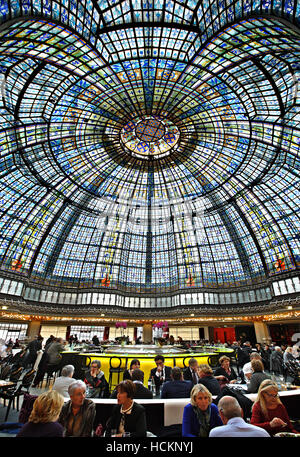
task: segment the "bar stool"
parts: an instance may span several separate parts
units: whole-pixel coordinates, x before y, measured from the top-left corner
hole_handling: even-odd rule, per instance
[[[126,364],[125,368],[122,368],[122,358],[116,356],[112,356],[109,361],[109,389],[111,392],[113,385],[113,376],[115,372],[118,376],[118,380],[117,384],[114,384],[115,387],[120,381],[120,376],[126,368],[127,364],[127,358],[126,360]]]
[[[220,355],[218,354],[213,354],[208,357],[208,365],[213,368],[216,368],[218,364],[218,359],[219,361]]]

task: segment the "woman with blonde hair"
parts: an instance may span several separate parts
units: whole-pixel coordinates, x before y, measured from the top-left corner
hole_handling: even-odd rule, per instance
[[[252,411],[251,424],[265,429],[270,435],[274,435],[279,432],[284,432],[298,433],[293,427],[291,423],[287,412],[279,397],[277,384],[273,380],[265,379],[259,386],[257,398],[253,406]]]
[[[62,407],[64,403],[64,398],[57,391],[51,390],[52,391],[45,392],[38,396],[34,402],[32,411],[26,424],[22,428],[16,437],[63,437],[63,426],[57,422]]]
[[[215,427],[223,425],[222,421],[219,415],[218,409],[216,405],[212,403],[212,396],[209,390],[203,384],[197,384],[192,388],[190,399],[191,397],[190,403],[185,406],[183,414],[182,429],[182,437],[208,437],[210,430]]]

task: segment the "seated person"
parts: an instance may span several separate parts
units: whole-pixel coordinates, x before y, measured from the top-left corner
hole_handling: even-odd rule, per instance
[[[243,367],[242,372],[243,377],[247,385],[248,384],[249,384],[253,372],[252,370],[251,361],[254,359],[258,360],[262,360],[262,359],[261,355],[257,352],[253,352],[251,353],[250,354],[250,361],[246,363]]]
[[[53,371],[57,371],[61,364],[62,357],[60,353],[65,350],[66,342],[63,338],[55,338],[55,340],[44,349],[47,353],[49,357],[48,363],[53,369]]]
[[[107,437],[115,436],[118,437],[122,437],[124,433],[130,433],[130,437],[146,437],[146,416],[144,407],[133,400],[135,391],[135,384],[130,380],[124,380],[117,387],[117,404],[113,409],[111,416],[108,420],[105,435]]]
[[[74,382],[73,376],[74,372],[74,366],[72,365],[67,365],[62,368],[61,376],[56,378],[54,383],[52,389],[58,391],[62,396],[66,398],[70,398],[68,392],[68,386]]]
[[[262,382],[258,390],[257,398],[253,406],[252,411],[251,424],[264,428],[268,433],[272,436],[280,432],[284,432],[299,433],[293,427],[291,423],[287,412],[279,397],[277,384],[271,380],[267,379]]]
[[[92,399],[86,399],[86,385],[82,380],[77,380],[70,385],[68,389],[70,400],[63,405],[58,421],[64,428],[64,436],[71,437],[88,437],[92,436],[94,422],[96,414],[96,406]]]
[[[221,387],[229,383],[235,383],[237,379],[237,375],[233,368],[230,367],[230,358],[226,356],[223,356],[219,358],[220,367],[216,369],[214,373],[214,377],[219,381]]]
[[[150,390],[145,387],[143,383],[144,381],[144,372],[139,369],[134,369],[132,373],[132,380],[135,385],[135,390],[134,397],[132,398],[139,399],[151,399],[153,398],[153,394]]]
[[[193,388],[190,395],[191,401],[184,408],[182,426],[182,437],[208,437],[210,431],[215,427],[223,425],[222,421],[219,415],[218,409],[216,405],[212,403],[212,396],[208,389],[201,384],[196,384]]]
[[[105,378],[104,372],[100,370],[101,366],[101,362],[98,360],[93,360],[91,363],[90,370],[86,374],[84,380],[87,386],[87,390],[86,395],[87,398],[109,398],[109,387],[108,383]]]
[[[159,395],[160,392],[160,388],[164,382],[170,380],[171,378],[171,367],[165,366],[164,363],[164,356],[162,355],[157,355],[155,358],[156,368],[153,368],[150,373],[150,378],[154,380],[156,392],[156,395]]]
[[[27,365],[27,361],[28,351],[26,347],[25,346],[21,346],[21,350],[15,354],[10,362],[13,371],[21,367],[21,368],[25,368]]]
[[[253,374],[252,375],[250,379],[250,382],[247,387],[247,393],[257,393],[260,385],[263,380],[267,379],[271,379],[269,375],[267,375],[264,371],[264,367],[262,361],[258,359],[253,359],[251,362],[251,366]]]
[[[134,369],[136,370],[133,370],[131,379],[135,385],[134,399],[151,399],[153,398],[153,394],[150,390],[145,387],[143,383],[144,379],[144,372],[139,369]],[[111,398],[117,398],[117,387],[112,393],[110,397]]]
[[[20,431],[18,432],[17,437],[62,437],[64,429],[61,424],[57,422],[64,402],[63,397],[56,391],[51,390],[43,393],[37,397],[33,404],[33,408],[29,417],[28,422],[24,424]]]
[[[183,376],[184,380],[190,381],[194,384],[193,385],[197,384],[200,380],[200,379],[198,376],[198,371],[199,367],[198,362],[196,359],[192,358],[190,358],[188,364],[189,362],[189,367],[185,368],[183,372]]]
[[[220,399],[218,405],[219,413],[221,418],[224,425],[215,428],[210,431],[209,437],[271,437],[265,430],[261,428],[247,423],[243,418],[243,411],[236,398],[229,396],[225,396]]]
[[[123,380],[124,380],[128,379],[131,380],[133,370],[138,369],[140,369],[140,361],[138,359],[134,359],[130,361],[130,366],[129,370],[125,370],[123,374]]]
[[[210,391],[212,395],[219,395],[221,392],[221,388],[219,383],[217,379],[213,376],[213,372],[212,368],[208,365],[207,364],[203,364],[199,366],[198,373],[200,380],[199,382],[206,387]]]
[[[171,380],[164,383],[162,388],[161,397],[162,399],[167,398],[185,398],[190,397],[190,393],[193,386],[192,381],[183,380],[183,376],[179,367],[173,367],[171,373]]]

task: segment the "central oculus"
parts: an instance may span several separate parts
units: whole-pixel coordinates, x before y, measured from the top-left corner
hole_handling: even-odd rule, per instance
[[[151,142],[149,143],[155,142],[159,140],[164,136],[165,132],[165,127],[163,123],[157,119],[153,118],[147,118],[138,122],[135,129],[136,136],[141,140],[147,142]]]
[[[149,116],[151,115],[132,120],[123,126],[120,136],[122,144],[127,152],[136,157],[145,159],[158,158],[163,157],[168,155],[177,148],[180,135],[178,127],[170,120],[156,116]]]

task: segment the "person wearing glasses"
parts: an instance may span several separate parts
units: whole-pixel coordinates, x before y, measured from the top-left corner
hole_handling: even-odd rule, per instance
[[[93,360],[91,363],[90,369],[85,376],[84,381],[87,386],[87,390],[86,395],[87,398],[109,398],[109,385],[105,378],[104,372],[101,369],[101,364],[100,360]]]
[[[278,393],[278,388],[276,383],[272,380],[266,379],[259,386],[257,398],[252,409],[251,424],[263,428],[272,436],[280,432],[299,433],[293,427],[291,423],[286,409],[280,400]]]

